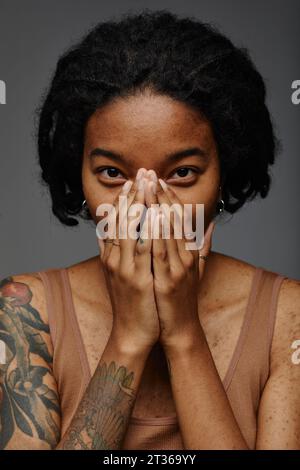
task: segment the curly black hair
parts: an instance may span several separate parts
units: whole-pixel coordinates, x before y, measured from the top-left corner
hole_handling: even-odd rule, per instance
[[[254,65],[247,49],[243,47],[237,47],[214,26],[190,17],[181,18],[167,10],[151,10],[145,9],[138,13],[126,13],[117,21],[112,20],[98,23],[89,30],[83,39],[60,56],[50,86],[37,110],[38,122],[37,136],[39,162],[42,168],[41,182],[49,186],[52,199],[52,210],[61,222],[69,226],[78,225],[78,220],[70,215],[91,219],[91,214],[82,215],[82,204],[84,197],[81,178],[81,171],[85,126],[89,118],[96,110],[118,96],[126,97],[150,88],[159,94],[165,94],[196,109],[209,120],[217,146],[223,184],[222,193],[226,211],[232,214],[258,194],[263,198],[267,197],[271,181],[269,169],[280,147],[280,142],[275,135],[271,117],[266,105],[266,88],[263,78]]]

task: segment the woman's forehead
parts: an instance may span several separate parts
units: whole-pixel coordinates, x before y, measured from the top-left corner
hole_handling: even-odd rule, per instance
[[[111,144],[119,143],[123,147],[134,145],[162,145],[171,143],[176,147],[198,142],[198,144],[209,145],[212,138],[211,126],[207,120],[194,110],[185,104],[163,95],[145,96],[138,95],[124,99],[120,98],[97,110],[90,118],[87,124],[85,134],[87,146],[94,146],[100,142]]]

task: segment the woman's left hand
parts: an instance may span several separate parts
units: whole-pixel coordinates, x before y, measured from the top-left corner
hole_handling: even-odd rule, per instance
[[[211,221],[204,235],[204,242],[201,249],[187,250],[185,244],[192,241],[184,237],[183,226],[182,229],[183,237],[174,239],[174,222],[169,216],[168,211],[162,212],[160,209],[159,238],[152,240],[152,251],[154,290],[161,330],[159,341],[165,347],[170,347],[182,344],[190,344],[193,338],[202,330],[199,319],[198,310],[198,296],[199,284],[203,275],[206,261],[198,255],[208,256],[211,246],[212,233],[215,223]],[[179,204],[183,207],[182,203],[170,187],[163,188],[158,181],[156,188],[156,194],[151,189],[151,185],[156,185],[152,182],[147,189],[148,197],[148,205],[165,203],[170,206],[174,203]],[[163,238],[161,229],[163,218],[165,218],[165,224],[170,226],[170,238]]]

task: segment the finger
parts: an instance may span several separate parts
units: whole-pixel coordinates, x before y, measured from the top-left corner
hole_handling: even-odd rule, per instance
[[[131,265],[135,262],[136,247],[139,236],[138,229],[137,231],[139,225],[141,229],[146,213],[146,209],[144,197],[145,178],[144,177],[146,170],[142,174],[141,179],[137,180],[129,191],[126,203],[127,203],[127,210],[122,210],[122,218],[121,225],[126,224],[122,228],[122,237],[124,234],[124,238],[119,238],[120,248],[120,262],[122,266]]]
[[[211,221],[204,235],[204,240],[203,247],[199,250],[198,254],[199,254],[199,273],[201,277],[204,271],[207,259],[203,258],[200,257],[200,255],[203,256],[208,257],[211,250],[212,240],[212,236],[215,225],[215,221]]]
[[[210,251],[212,242],[212,236],[215,225],[215,221],[211,221],[204,235],[204,241],[203,246],[199,251],[200,253],[204,255],[208,255]]]
[[[104,241],[108,239],[115,240],[115,243],[120,243],[119,238],[120,214],[119,215],[120,209],[122,216],[127,215],[127,208],[130,204],[134,198],[137,190],[138,180],[146,170],[141,167],[137,173],[135,182],[127,181],[122,187],[120,192],[116,197],[113,203],[112,208],[107,218],[107,224],[110,230],[112,228],[112,234],[109,233],[107,237],[105,235],[103,243],[100,240],[99,243],[100,249],[102,253],[101,259],[106,261],[112,251],[119,247],[110,242]],[[97,231],[98,239],[101,240],[99,236]],[[122,233],[122,226],[121,231]]]
[[[171,272],[177,272],[183,268],[183,264],[179,255],[177,241],[174,237],[174,229],[171,223],[170,211],[165,210],[162,206],[162,223],[163,235],[168,256],[169,268]]]
[[[185,243],[183,240],[183,205],[173,191],[167,194],[164,190],[165,186],[164,180],[158,180],[164,184],[156,184],[155,180],[147,185],[145,192],[145,197],[148,206],[160,205],[160,209],[164,214],[166,218],[163,223],[165,245],[167,250],[169,266],[171,272],[176,272],[183,268],[183,260],[186,264],[190,262],[190,257],[193,256],[195,261],[197,259],[198,253],[192,255],[185,250]],[[182,252],[182,256],[179,251],[179,246]],[[147,171],[149,175],[151,170]],[[184,257],[189,259],[183,259]]]
[[[158,204],[159,205],[156,194],[157,182],[158,180],[156,174],[153,170],[148,170],[147,175],[148,180],[147,181],[148,184],[145,187],[145,202],[148,208],[155,204],[158,208]]]
[[[160,204],[165,203],[169,205],[173,204],[174,208],[174,213],[177,213],[180,218],[183,211],[184,207],[182,203],[178,197],[175,193],[163,180],[159,178],[158,181],[157,190],[157,194],[158,200]]]
[[[168,255],[166,246],[165,241],[162,237],[163,233],[162,224],[163,214],[159,212],[158,208],[152,208],[155,212],[154,229],[152,241],[153,268],[154,272],[154,279],[159,280],[162,276],[164,277],[169,275],[169,270]]]
[[[192,221],[190,216],[186,212],[183,204],[176,194],[163,180],[159,179],[159,187],[157,191],[158,198],[161,203],[164,202],[169,204],[172,209],[172,214],[170,218],[170,222],[173,228],[174,238],[177,243],[177,250],[180,258],[183,264],[190,264],[190,258],[192,255],[195,262],[199,254],[197,250],[191,250],[186,247],[186,243],[192,240],[185,235],[185,227],[192,227]],[[166,215],[166,212],[164,203],[161,208]]]
[[[111,247],[112,243],[107,240],[113,240],[115,236],[115,219],[117,212],[118,205],[118,201],[119,193],[114,201],[108,214],[106,217],[106,222],[105,226],[101,227],[101,229],[99,232],[98,224],[96,230],[98,241],[102,262],[106,260],[111,251]],[[122,187],[121,192],[125,191],[130,183],[128,180]]]
[[[124,199],[120,198],[121,195],[123,198],[127,198],[129,192],[132,186],[132,181],[127,181],[123,186],[120,192],[114,200],[112,209],[107,219],[108,227],[112,229],[112,233],[108,233],[109,236],[103,241],[104,245],[104,253],[103,257],[105,261],[113,254],[115,259],[116,256],[119,262],[120,252],[119,254],[120,247],[118,246],[119,242],[119,218],[120,206],[122,210],[124,203]]]
[[[103,262],[104,255],[105,245],[105,244],[103,240],[101,238],[97,237],[99,248],[100,257]]]
[[[144,222],[141,230],[140,235],[136,245],[136,252],[135,261],[136,267],[141,270],[146,269],[146,271],[151,270],[151,260],[152,238],[151,233],[152,233],[155,216],[155,212],[151,208],[147,210]]]

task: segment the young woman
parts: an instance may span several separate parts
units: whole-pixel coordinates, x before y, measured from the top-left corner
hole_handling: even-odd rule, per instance
[[[300,366],[293,356],[300,334],[300,282],[212,250],[213,220],[221,211],[234,213],[256,195],[266,198],[270,186],[269,165],[274,163],[277,145],[265,99],[265,84],[245,49],[239,48],[210,25],[188,18],[181,19],[165,10],[124,16],[121,21],[100,23],[81,41],[60,58],[50,87],[40,110],[38,145],[43,181],[49,186],[54,214],[66,225],[77,225],[76,214],[98,224],[97,207],[103,203],[114,204],[117,212],[117,227],[121,226],[118,208],[119,195],[124,197],[129,208],[137,202],[147,207],[145,221],[167,221],[172,227],[170,239],[144,232],[145,223],[139,224],[138,238],[97,239],[100,250],[94,257],[66,267],[9,276],[1,281],[0,308],[1,341],[5,344],[6,360],[1,366],[1,448],[11,449],[300,449]],[[175,202],[181,206],[192,203],[195,224],[195,203],[204,204],[205,242],[199,250],[186,250],[186,237],[174,238],[174,219],[164,211],[149,220],[150,207],[164,203],[170,206]],[[133,220],[126,211],[127,222]]]

